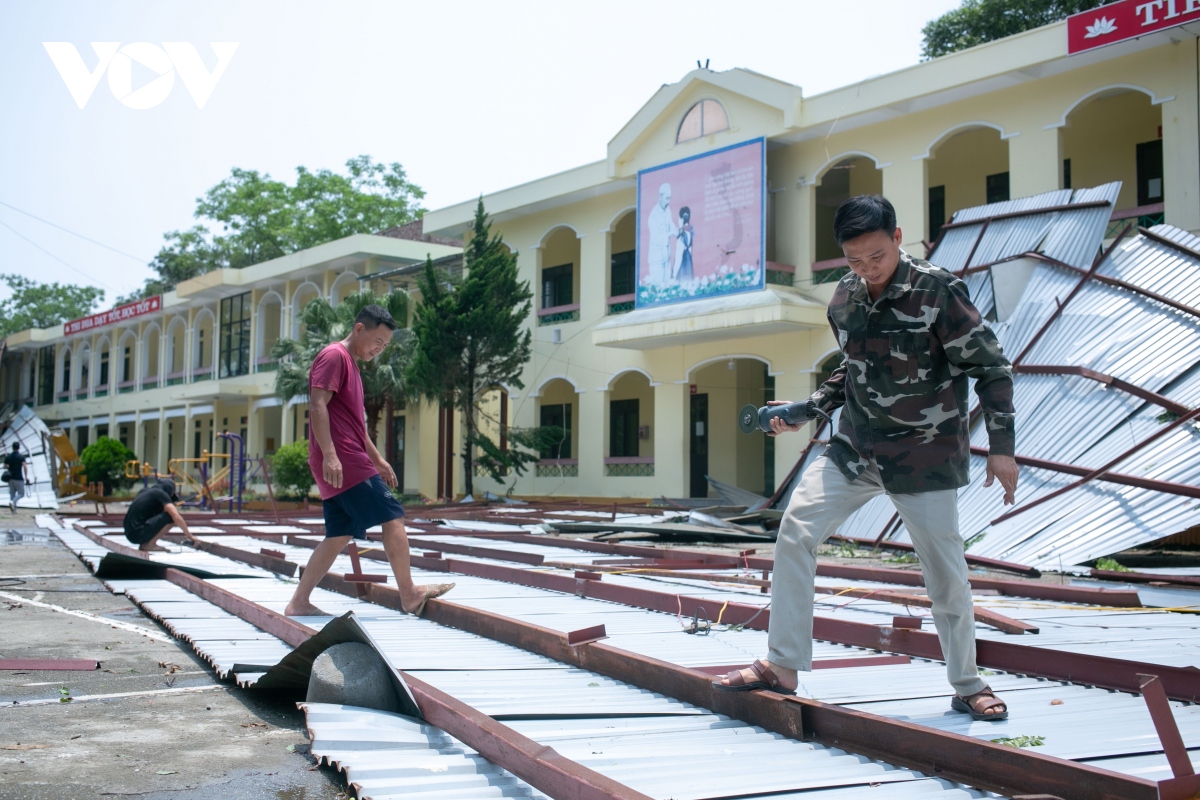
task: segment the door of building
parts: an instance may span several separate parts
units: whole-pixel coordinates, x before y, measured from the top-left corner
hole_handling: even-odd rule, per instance
[[[1139,206],[1155,204],[1164,202],[1164,172],[1162,139],[1136,144],[1137,202]]]
[[[392,433],[394,444],[394,458],[392,466],[397,478],[397,486],[402,493],[405,487],[404,475],[406,419],[404,415],[393,416],[393,428]]]
[[[690,415],[690,497],[703,498],[708,496],[708,485],[707,476],[709,468],[708,449],[709,436],[708,425],[708,394],[691,394]]]

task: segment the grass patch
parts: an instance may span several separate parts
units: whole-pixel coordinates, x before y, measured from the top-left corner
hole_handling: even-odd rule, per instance
[[[1095,564],[1095,568],[1099,570],[1123,572],[1129,572],[1131,570],[1118,562],[1114,559],[1105,557],[1096,560]]]
[[[1023,735],[1012,737],[1003,737],[992,739],[989,741],[1009,747],[1020,748],[1043,746],[1045,742],[1045,737],[1040,735]]]
[[[914,555],[910,553],[898,553],[890,556],[886,556],[881,560],[886,563],[907,564],[918,563],[918,558]]]

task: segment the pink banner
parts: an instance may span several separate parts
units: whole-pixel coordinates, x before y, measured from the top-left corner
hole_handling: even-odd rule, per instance
[[[108,311],[71,321],[64,324],[64,335],[71,335],[90,331],[102,327],[160,311],[162,307],[162,297],[159,295],[123,305]]]
[[[765,141],[761,138],[638,172],[638,210],[636,307],[640,308],[760,289],[764,286]]]
[[[1165,29],[1200,20],[1200,0],[1122,0],[1072,15],[1067,19],[1068,53],[1075,54]]]

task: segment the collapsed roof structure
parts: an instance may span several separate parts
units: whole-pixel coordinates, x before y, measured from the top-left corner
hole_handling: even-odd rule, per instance
[[[990,319],[1014,369],[1014,401],[1017,412],[1017,455],[1022,471],[1014,508],[1005,509],[998,489],[984,487],[988,438],[977,406],[971,411],[972,481],[959,492],[962,537],[969,543],[968,553],[1046,569],[1064,569],[1181,532],[1200,522],[1200,462],[1195,457],[1200,396],[1200,238],[1168,225],[1122,231],[1106,249],[1101,249],[1119,182],[1085,190],[1065,190],[962,210],[946,226],[929,260],[963,277],[978,308]],[[888,500],[880,496],[852,516],[838,533],[855,538],[908,543],[908,535]],[[775,503],[778,508],[819,450],[810,446]]]
[[[6,405],[0,408],[0,459],[11,451],[14,443],[20,444],[20,452],[29,457],[29,465],[33,482],[25,484],[25,494],[17,503],[18,508],[49,509],[59,509],[58,501],[51,477],[52,473],[49,453],[50,431],[43,421],[27,406]],[[0,481],[0,505],[7,506],[10,500],[8,484]]]

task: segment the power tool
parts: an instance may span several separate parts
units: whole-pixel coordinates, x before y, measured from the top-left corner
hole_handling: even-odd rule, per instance
[[[788,424],[797,425],[819,417],[831,423],[831,417],[816,406],[812,399],[780,405],[757,407],[753,404],[748,404],[739,411],[738,423],[740,430],[747,435],[756,431],[771,432],[770,420],[778,417]]]

